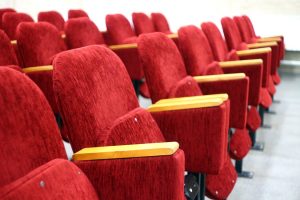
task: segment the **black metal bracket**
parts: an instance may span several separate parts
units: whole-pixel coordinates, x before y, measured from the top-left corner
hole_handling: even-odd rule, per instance
[[[236,160],[235,164],[235,168],[238,174],[238,177],[252,179],[254,176],[254,172],[244,171],[242,170],[243,166],[243,160]]]
[[[256,139],[256,132],[250,131],[249,129],[249,133],[252,143],[252,148],[251,148],[252,150],[263,151],[264,149],[264,143],[262,142],[257,142]]]

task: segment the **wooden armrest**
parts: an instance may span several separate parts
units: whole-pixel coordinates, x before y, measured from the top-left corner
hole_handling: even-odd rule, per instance
[[[281,42],[281,38],[279,37],[268,37],[266,38],[259,38],[258,37],[257,42]]]
[[[228,100],[228,94],[214,94],[210,95],[195,96],[187,97],[172,98],[168,99],[162,99],[156,102],[155,105],[159,104],[163,104],[173,102],[190,101],[207,100],[207,99],[220,98],[224,101]]]
[[[277,42],[266,42],[262,43],[259,43],[247,44],[247,47],[250,49],[259,48],[264,47],[268,47],[277,46]]]
[[[109,46],[110,49],[113,50],[128,49],[130,49],[137,48],[137,44],[135,43],[130,43],[132,44],[127,44],[113,45]]]
[[[246,66],[254,66],[263,64],[263,60],[261,59],[252,59],[248,60],[243,60],[231,61],[219,62],[219,66],[223,68],[237,67]]]
[[[16,45],[17,44],[17,40],[11,40],[11,44],[14,45]]]
[[[269,47],[265,47],[267,48],[262,48],[252,49],[246,50],[236,51],[237,55],[240,56],[247,56],[259,54],[262,54],[271,52],[271,48]]]
[[[48,65],[44,66],[40,66],[30,67],[24,68],[21,70],[25,73],[37,72],[46,71],[51,71],[53,70],[53,66],[51,65]]]
[[[196,76],[192,77],[199,83],[210,82],[218,81],[233,80],[242,79],[246,77],[247,76],[243,73],[235,73],[231,74],[226,74],[210,75],[200,76]]]
[[[178,34],[176,33],[171,33],[173,34],[168,34],[167,37],[171,39],[178,38]]]
[[[198,100],[188,101],[178,101],[161,103],[152,105],[147,108],[149,112],[154,112],[169,111],[180,110],[197,108],[212,107],[218,106],[222,104],[224,102],[222,98],[211,98],[209,99]]]
[[[79,151],[74,154],[72,159],[77,161],[82,160],[91,160],[112,159],[129,158],[142,157],[165,156],[174,154],[178,149],[180,145],[176,142],[165,142],[163,143],[155,143],[141,144],[125,145],[111,146],[97,147],[85,148]]]

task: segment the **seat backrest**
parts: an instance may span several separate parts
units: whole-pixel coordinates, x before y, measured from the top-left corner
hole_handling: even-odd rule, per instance
[[[257,36],[255,32],[253,24],[250,18],[248,17],[250,16],[245,15],[241,16],[243,17],[248,26],[249,31],[250,29],[251,37],[252,37],[256,38]]]
[[[17,12],[13,9],[11,8],[3,8],[1,9],[0,10],[0,29],[2,29],[2,16],[5,14],[3,13],[10,12]]]
[[[80,9],[70,9],[68,12],[68,19],[74,18],[85,17],[89,17],[88,15],[84,10]]]
[[[168,98],[171,91],[177,84],[187,76],[184,64],[179,51],[175,43],[164,34],[162,33],[151,33],[140,35],[138,41],[138,50],[140,58],[144,71],[146,79],[149,89],[151,95],[152,102],[155,102],[161,99]],[[195,94],[200,93],[199,89],[198,87],[198,91],[195,91]]]
[[[66,42],[69,49],[77,48],[90,45],[103,44],[105,44],[102,34],[94,23],[94,22],[90,20],[91,19],[84,17],[80,17],[82,18],[76,18],[70,19],[66,22],[65,26]]]
[[[13,181],[23,176],[32,170],[53,159],[58,158],[62,158],[67,159],[62,141],[54,116],[48,103],[42,92],[40,90],[26,75],[15,70],[4,67],[0,67],[0,139],[1,150],[0,153],[0,169],[2,173],[0,181],[0,188],[4,185]]]
[[[16,38],[16,34],[17,26],[22,22],[33,22],[33,21],[32,17],[27,14],[23,13],[11,12],[6,12],[2,17],[2,23],[3,29],[11,40],[15,40]]]
[[[247,23],[244,19],[243,17],[239,16],[235,16],[233,19],[236,24],[238,28],[243,41],[243,42],[250,43],[252,42],[252,38],[251,34],[252,35],[248,27]]]
[[[45,12],[40,12],[38,15],[38,21],[41,22],[46,22],[50,23],[56,27],[59,31],[63,31],[64,29],[65,20],[64,19],[60,13],[56,11],[47,11]]]
[[[0,64],[1,66],[8,65],[18,65],[18,61],[13,47],[10,40],[3,30],[0,30]]]
[[[210,22],[206,22],[201,24],[201,28],[204,33],[205,33],[206,37],[208,40],[214,56],[214,60],[219,61],[225,61],[227,57],[228,51],[225,41],[222,36],[221,33],[218,28],[214,23]]]
[[[30,22],[22,23],[18,26],[17,33],[17,41],[18,49],[21,55],[24,67],[31,67],[36,66],[47,65],[51,64],[54,55],[62,51],[66,50],[66,46],[59,30],[53,25],[46,22],[40,22],[36,23]]]
[[[186,69],[188,74],[194,76],[205,75],[206,69],[214,60],[211,48],[210,47],[209,43],[204,33],[200,29],[193,25],[182,27],[178,30],[178,42],[180,51],[185,63]]]
[[[132,13],[132,19],[134,26],[134,30],[135,28],[136,35],[139,35],[143,33],[150,33],[155,32],[155,29],[151,19],[144,13]]]
[[[151,19],[155,29],[158,32],[168,33],[172,32],[170,30],[169,24],[165,16],[161,13],[151,13]]]
[[[108,33],[109,34],[111,39],[114,44],[122,44],[127,38],[134,37],[136,36],[129,22],[124,15],[120,14],[114,14],[112,15],[107,15],[106,18],[106,25]]]
[[[227,17],[223,17],[221,21],[222,26],[224,35],[226,40],[227,46],[229,50],[236,49],[236,50],[240,50],[240,46],[242,43],[243,42],[238,28],[234,21],[231,18]]]
[[[122,61],[110,50],[106,47],[98,45],[91,45],[93,46],[84,47],[63,52],[56,56],[53,62],[54,69],[53,76],[53,87],[58,106],[63,119],[65,128],[74,152],[84,147],[93,146],[101,146],[105,145],[109,136],[111,127],[116,119],[131,111],[139,106],[130,78]]]

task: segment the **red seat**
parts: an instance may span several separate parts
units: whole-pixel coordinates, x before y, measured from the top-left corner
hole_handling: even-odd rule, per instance
[[[28,21],[27,23],[23,23],[18,26],[17,33],[17,46],[22,58],[23,68],[32,67],[51,65],[54,56],[58,53],[67,49],[58,29],[54,25],[44,22],[33,23]],[[52,78],[52,71],[47,70],[43,71],[35,71],[27,73],[27,74],[41,89],[44,93],[50,104],[55,114],[59,113],[58,112],[56,102],[53,95]]]
[[[183,199],[183,188],[184,156],[182,151],[178,150],[174,153],[165,156],[143,157],[116,158],[110,157],[100,160],[93,158],[83,159],[73,158],[74,162],[80,169],[67,161],[56,158],[66,159],[66,153],[52,112],[44,96],[37,86],[24,74],[8,68],[0,67],[0,87],[1,92],[0,101],[1,105],[5,105],[0,108],[0,133],[2,150],[1,155],[0,168],[3,173],[0,180],[0,199],[23,199],[34,194],[34,198],[44,195],[43,199],[97,199],[95,192],[90,183],[92,183],[100,199],[140,199],[140,194],[143,193],[143,199]],[[93,137],[96,144],[98,130],[94,129],[90,134],[95,136]],[[93,125],[92,121],[84,121]],[[144,184],[140,184],[142,176]],[[84,135],[78,135],[80,140]],[[87,175],[89,182],[83,173]],[[114,139],[113,135],[108,138]]]
[[[226,41],[228,49],[233,50],[243,50],[248,49],[248,45],[242,41],[241,36],[239,32],[239,30],[233,19],[232,19],[228,17],[224,17],[221,21],[223,29],[224,34]],[[272,51],[271,55],[266,54],[258,55],[245,56],[244,58],[248,59],[259,58],[263,59],[264,63],[264,65],[266,65],[264,74],[269,74],[265,76],[263,76],[263,86],[267,88],[268,92],[273,96],[275,94],[276,90],[276,89],[272,80],[271,75],[271,67],[274,67],[274,62],[276,59],[274,61],[274,55],[276,56],[276,54],[272,54],[274,53]]]
[[[68,12],[68,19],[74,18],[85,17],[89,17],[88,15],[84,10],[80,9],[70,9]]]
[[[2,17],[2,23],[3,29],[11,40],[15,40],[16,38],[16,34],[17,26],[22,22],[33,22],[33,21],[32,17],[27,14],[23,13],[11,12],[7,12],[9,13],[5,13]]]
[[[263,90],[262,85],[262,78],[263,64],[254,65],[231,67],[226,67],[222,68],[225,73],[229,73],[244,72],[248,76],[250,80],[249,87],[249,96],[248,103],[253,107],[251,113],[249,109],[249,111],[247,120],[247,124],[250,129],[254,131],[260,126],[259,119],[258,117],[258,123],[256,123],[257,113],[257,109],[255,113],[253,108],[256,108],[260,103],[265,107],[269,107],[272,101],[269,95],[267,97],[267,101],[262,101],[263,97],[261,94],[261,90]],[[208,41],[213,54],[214,60],[219,62],[230,61],[235,61],[239,60],[239,56],[237,54],[235,50],[229,52],[223,39],[220,32],[216,26],[216,25],[211,22],[205,22],[207,23],[202,23],[201,27]]]
[[[41,22],[47,22],[55,26],[58,30],[62,32],[64,31],[64,27],[65,21],[64,19],[59,12],[55,11],[47,11],[45,12],[40,12],[38,15],[38,21]]]
[[[239,29],[240,33],[241,36],[244,42],[250,44],[259,42],[259,39],[251,34],[251,30],[250,30],[246,20],[247,19],[241,16],[239,18],[238,16],[233,18]],[[274,55],[272,58],[272,62],[274,59],[274,63],[272,63],[271,72],[272,79],[276,85],[280,83],[280,78],[278,74],[277,69],[279,67],[280,63],[280,54],[282,50],[283,44],[282,46],[282,41],[276,43],[279,45],[277,46],[272,47],[272,55]]]
[[[229,113],[229,109],[224,107],[227,111],[227,116],[225,121],[218,117],[219,114],[213,114],[213,109],[204,110],[202,117],[198,116],[192,112],[186,112],[181,119],[179,114],[169,113],[166,117],[164,112],[152,113],[167,140],[175,140],[179,142],[186,155],[186,170],[192,172],[198,173],[217,174],[214,184],[208,185],[207,190],[209,194],[213,194],[215,199],[226,199],[234,185],[232,181],[236,175],[234,168],[227,154],[227,141]],[[187,76],[183,61],[179,52],[174,42],[162,33],[152,33],[148,34],[143,34],[139,37],[138,44],[138,49],[145,73],[146,80],[149,86],[151,97],[153,103],[162,101],[160,99],[179,97],[198,96],[202,93],[196,81],[191,76]],[[213,163],[220,159],[224,160],[229,171],[222,173],[225,168],[223,164],[214,166],[202,160],[210,159]],[[195,147],[191,141],[195,142],[199,140],[205,142]],[[218,196],[216,189],[217,184],[222,191],[222,195]],[[207,143],[202,140],[211,136],[213,138]],[[210,171],[217,166],[219,171]],[[221,150],[220,146],[219,141],[224,145]],[[223,152],[215,152],[216,148]],[[197,125],[191,125],[194,123],[200,123]],[[207,179],[212,178],[208,174]],[[214,116],[211,122],[205,120],[210,120]],[[197,135],[197,139],[193,137]],[[199,167],[198,163],[202,163]]]
[[[143,33],[150,33],[155,32],[155,28],[152,21],[146,14],[142,13],[132,13],[132,21],[134,25],[135,32],[138,36],[139,35]]]
[[[7,12],[16,12],[14,9],[10,8],[1,8],[0,11],[0,29],[3,29],[2,24],[2,16]]]
[[[15,53],[13,46],[11,44],[10,40],[7,35],[6,35],[4,31],[0,30],[0,66],[10,65],[14,65],[18,66],[19,65],[16,54]]]
[[[170,29],[169,24],[165,16],[161,13],[151,13],[151,19],[156,31],[158,32],[162,32],[168,34],[172,33]]]
[[[73,150],[76,151],[84,147],[150,143],[157,142],[163,142],[164,139],[157,125],[151,116],[150,113],[140,108],[128,75],[124,66],[120,59],[110,50],[105,47],[95,45],[72,50],[57,55],[53,63],[54,68],[53,77],[53,82],[55,94],[58,101],[59,109]],[[149,188],[143,193],[143,198],[148,199],[170,199],[183,198],[182,178],[183,166],[183,155],[181,151],[177,151],[174,158],[166,158],[166,163],[173,160],[175,165],[162,165],[154,171],[153,168],[147,166],[131,169],[136,171],[137,174],[141,174],[147,171],[149,177],[143,177],[145,183],[151,182],[151,185],[144,186]],[[122,173],[122,177],[129,182],[135,182],[141,180],[133,174],[127,173],[129,169],[125,169],[121,172],[106,168],[117,174]],[[139,188],[127,188],[127,192],[124,187],[119,189],[125,193],[134,193],[130,199],[140,197],[141,191],[138,192]],[[153,162],[159,166],[160,159],[154,157]],[[154,180],[160,175],[164,174],[164,180]],[[98,178],[95,176],[92,182],[98,182]],[[88,175],[94,172],[86,172]],[[114,179],[119,177],[117,176],[111,178]],[[106,184],[103,180],[101,183]]]

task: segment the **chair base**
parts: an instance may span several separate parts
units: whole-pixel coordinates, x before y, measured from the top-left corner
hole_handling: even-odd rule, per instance
[[[264,150],[265,144],[264,142],[254,142],[256,143],[252,146],[251,150],[262,151]]]
[[[282,103],[281,102],[280,100],[273,100],[273,103],[278,104]]]
[[[239,173],[238,172],[238,177],[242,178],[246,178],[251,179],[254,177],[254,172],[247,171],[243,171]]]
[[[191,173],[196,177],[197,183],[200,187],[200,191],[197,196],[196,196],[194,200],[205,200],[205,192],[206,188],[205,186],[206,178],[206,174],[195,173]]]
[[[267,114],[276,115],[277,113],[275,111],[267,110],[266,114],[267,112]]]
[[[270,125],[264,124],[260,127],[266,129],[271,129],[273,127]]]

